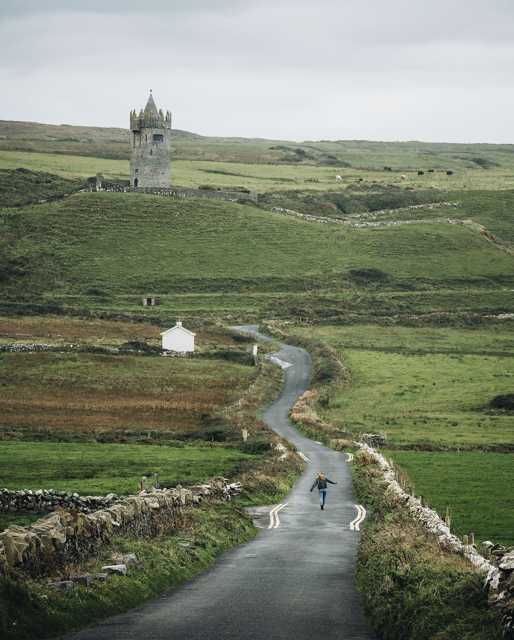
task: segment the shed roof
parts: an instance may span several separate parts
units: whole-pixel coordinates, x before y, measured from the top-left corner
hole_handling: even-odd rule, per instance
[[[180,324],[176,324],[175,326],[169,329],[168,329],[160,334],[162,336],[175,331],[181,331],[187,334],[192,336],[196,336],[196,334],[187,329]]]

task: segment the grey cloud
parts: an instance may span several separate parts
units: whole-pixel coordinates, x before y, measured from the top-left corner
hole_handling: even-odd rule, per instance
[[[0,81],[6,92],[0,117],[94,124],[125,124],[126,110],[143,102],[151,85],[164,106],[175,110],[178,126],[212,134],[306,138],[325,137],[359,137],[447,139],[514,139],[514,125],[511,121],[514,91],[511,75],[514,64],[514,4],[505,0],[431,0],[388,0],[275,0],[209,0],[129,2],[3,0],[0,16]]]

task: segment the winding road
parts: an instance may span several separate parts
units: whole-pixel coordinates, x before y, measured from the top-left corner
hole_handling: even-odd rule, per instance
[[[366,512],[355,503],[346,455],[329,449],[299,434],[288,418],[289,411],[299,396],[308,388],[311,367],[308,353],[297,347],[283,345],[276,355],[285,373],[285,382],[281,395],[265,412],[264,419],[271,428],[296,446],[307,462],[306,470],[290,493],[279,506],[257,510],[256,518],[262,529],[254,540],[224,554],[212,568],[184,585],[137,609],[108,619],[94,627],[66,636],[68,640],[220,640],[371,640],[374,636],[364,616],[359,595],[355,585],[355,567],[360,524]],[[319,508],[317,492],[309,492],[316,473],[321,470],[338,485],[329,485],[327,504],[323,512]],[[253,326],[237,327],[265,340]]]

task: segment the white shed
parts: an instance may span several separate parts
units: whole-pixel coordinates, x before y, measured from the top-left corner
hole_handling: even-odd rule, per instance
[[[173,351],[183,353],[190,352],[194,352],[195,346],[195,334],[182,326],[182,322],[178,321],[175,326],[161,333],[162,341],[162,349],[168,351]]]

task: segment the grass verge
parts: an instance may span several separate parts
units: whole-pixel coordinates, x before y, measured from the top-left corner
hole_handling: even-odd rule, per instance
[[[139,540],[119,538],[109,547],[104,549],[103,557],[95,560],[87,567],[90,571],[99,570],[102,564],[112,562],[111,555],[116,552],[134,552],[140,561],[141,568],[132,569],[126,577],[114,577],[103,583],[99,582],[93,587],[78,586],[71,592],[63,593],[50,588],[44,584],[27,580],[15,581],[6,578],[0,579],[0,636],[6,640],[22,640],[46,638],[88,625],[93,621],[134,607],[168,589],[176,586],[208,567],[220,553],[234,546],[250,540],[255,533],[255,529],[247,516],[236,505],[218,505],[191,510],[186,527],[152,540]]]
[[[370,515],[364,528],[359,553],[357,578],[366,609],[380,638],[384,640],[490,640],[500,640],[502,633],[498,615],[487,607],[487,594],[483,587],[483,578],[462,558],[442,551],[435,540],[427,535],[410,517],[401,505],[389,503],[383,489],[378,468],[368,463],[354,467],[354,485],[359,501],[368,506]]]

